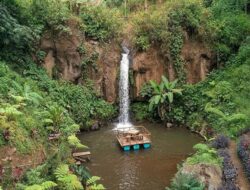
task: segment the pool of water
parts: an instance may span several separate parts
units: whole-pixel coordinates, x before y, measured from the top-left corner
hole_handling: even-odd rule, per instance
[[[152,133],[152,147],[146,150],[142,149],[137,151],[133,151],[126,152],[122,151],[118,144],[113,131],[112,130],[114,126],[109,126],[101,129],[101,130],[94,132],[82,134],[79,137],[84,145],[88,145],[92,153],[91,158],[91,162],[87,163],[87,166],[90,170],[92,175],[100,176],[102,179],[101,183],[109,190],[164,190],[165,187],[169,185],[177,170],[177,165],[190,154],[193,152],[193,145],[201,141],[201,138],[184,128],[175,128],[167,129],[159,124],[143,123],[143,125]]]

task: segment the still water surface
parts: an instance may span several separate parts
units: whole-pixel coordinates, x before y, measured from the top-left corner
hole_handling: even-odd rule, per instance
[[[102,179],[101,183],[104,184],[107,189],[112,190],[164,190],[164,188],[170,184],[170,181],[174,176],[177,170],[177,165],[191,153],[193,145],[201,141],[201,138],[187,130],[183,128],[175,128],[167,129],[159,124],[143,123],[143,125],[152,133],[152,147],[147,150],[142,149],[138,151],[123,152],[117,143],[116,139],[112,130],[114,126],[111,126],[103,128],[99,131],[88,133],[80,135],[81,141],[91,149],[92,156],[91,157],[91,162],[86,165],[90,170],[92,175],[100,176]]]

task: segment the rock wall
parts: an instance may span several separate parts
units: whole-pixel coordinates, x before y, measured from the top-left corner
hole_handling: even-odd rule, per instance
[[[139,97],[139,95],[140,91],[144,84],[150,80],[155,80],[156,82],[160,82],[161,78],[162,75],[166,75],[167,74],[167,70],[166,65],[164,61],[159,54],[156,48],[150,48],[147,52],[143,52],[134,54],[133,58],[133,62],[132,66],[134,79],[133,96],[134,98]]]
[[[101,45],[97,43],[89,43],[88,47],[94,51],[98,51],[99,57],[97,61],[97,70],[93,69],[94,68],[89,68],[87,74],[87,78],[91,79],[94,83],[95,84],[95,88],[99,95],[104,97],[107,101],[113,103],[116,101],[118,92],[118,79],[119,67],[121,56],[121,49],[118,43],[113,43],[102,45]]]
[[[66,33],[57,33],[50,31],[45,32],[41,40],[40,45],[40,49],[46,53],[46,55],[43,66],[47,69],[49,75],[52,76],[55,71],[59,74],[59,77],[69,81],[76,82],[80,78],[81,74],[80,66],[81,62],[81,55],[77,50],[81,43],[84,39],[84,36],[79,29],[79,23],[74,20],[69,20],[67,24],[71,31],[70,34]]]
[[[45,32],[41,40],[40,45],[40,50],[45,52],[46,54],[44,61],[42,65],[47,71],[50,77],[55,76],[59,78],[72,82],[76,84],[83,84],[87,81],[82,80],[88,78],[93,80],[97,93],[102,96],[108,101],[112,103],[116,101],[117,95],[117,73],[120,60],[120,51],[119,43],[113,43],[102,45],[94,41],[86,41],[83,34],[80,29],[80,24],[75,20],[69,20],[67,25],[70,29],[70,33],[54,33],[50,31]],[[82,70],[81,64],[84,59],[86,55],[82,55],[78,48],[83,44],[87,48],[88,52],[97,52],[99,55],[97,61],[97,70],[88,65],[87,72]]]
[[[45,32],[41,40],[40,49],[46,53],[43,65],[46,69],[51,77],[56,74],[57,77],[78,84],[84,84],[87,78],[91,79],[94,83],[95,88],[99,95],[103,97],[108,101],[112,103],[117,102],[119,66],[121,57],[121,51],[120,42],[116,42],[114,41],[106,44],[102,44],[95,41],[86,40],[80,29],[80,25],[77,20],[69,20],[67,24],[70,29],[70,33],[54,33],[50,31]],[[134,52],[131,54],[132,58],[132,62],[131,67],[134,79],[134,83],[131,89],[133,99],[139,98],[139,93],[143,85],[150,80],[154,80],[159,83],[162,75],[168,76],[169,80],[174,80],[176,77],[174,65],[160,54],[159,47],[152,47],[145,52]],[[185,63],[185,69],[188,83],[196,83],[202,80],[204,80],[208,72],[210,72],[213,66],[212,54],[206,46],[202,43],[185,37],[184,44],[181,52],[181,56]],[[95,69],[90,66],[86,68],[82,69],[82,63],[86,55],[81,53],[78,48],[84,45],[89,53],[94,52],[98,52],[98,57]],[[129,39],[127,39],[128,43],[129,45]]]
[[[187,83],[193,84],[203,80],[205,79],[207,74],[211,71],[214,65],[213,64],[213,57],[211,51],[201,42],[196,41],[188,39],[186,39],[184,43],[184,45],[182,49],[181,56],[185,63],[185,68],[187,76]]]
[[[161,55],[157,47],[154,47],[144,52],[135,53],[133,57],[133,67],[134,79],[135,83],[133,89],[133,97],[136,98],[139,96],[139,93],[143,85],[150,80],[154,80],[158,83],[161,79],[161,76],[164,75],[168,76],[169,80],[173,81],[176,77],[176,75],[173,63]],[[196,83],[205,79],[207,74],[212,70],[213,66],[213,61],[212,54],[208,48],[201,42],[194,41],[190,39],[186,38],[181,52],[181,56],[184,61],[185,65],[186,79],[188,83],[192,84]]]

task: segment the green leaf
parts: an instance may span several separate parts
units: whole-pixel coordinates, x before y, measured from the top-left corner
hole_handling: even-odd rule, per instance
[[[160,95],[156,95],[155,97],[154,95],[154,101],[155,105],[158,105],[161,99],[161,96]]]
[[[44,190],[49,190],[57,186],[57,184],[51,181],[45,181],[47,182],[43,182],[41,185]]]
[[[155,103],[154,105],[154,101],[153,96],[149,101],[149,111],[152,111],[154,107]]]
[[[167,94],[169,102],[170,103],[174,102],[173,101],[173,93],[172,92],[168,92]]]
[[[172,92],[176,93],[181,95],[183,90],[184,89],[172,89]]]
[[[155,94],[159,94],[160,92],[158,84],[154,81],[150,80],[149,82],[153,89]]]
[[[91,178],[87,180],[86,184],[89,185],[93,184],[100,180],[101,178],[97,176],[92,176]]]
[[[88,148],[88,147],[82,144],[81,143],[79,139],[74,135],[70,135],[68,138],[68,142],[70,145],[70,146],[78,148]]]

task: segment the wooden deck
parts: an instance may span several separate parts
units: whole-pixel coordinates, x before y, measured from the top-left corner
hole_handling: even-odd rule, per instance
[[[117,132],[116,136],[119,143],[122,148],[127,147],[128,151],[130,148],[128,147],[133,146],[137,146],[133,148],[138,150],[140,145],[146,145],[147,143],[147,148],[149,148],[151,143],[151,135],[150,133],[145,127],[141,126],[135,126],[135,127],[119,129]],[[144,148],[146,148],[145,146]]]

